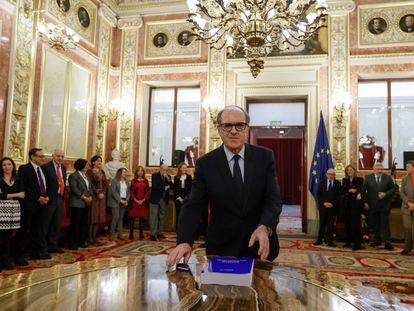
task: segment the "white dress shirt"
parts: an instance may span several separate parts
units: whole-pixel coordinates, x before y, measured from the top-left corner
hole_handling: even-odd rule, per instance
[[[122,199],[126,199],[127,195],[127,186],[126,181],[120,181],[120,198]]]
[[[232,176],[233,176],[234,159],[233,158],[235,154],[228,149],[224,144],[224,150],[226,155],[229,166]],[[238,154],[240,157],[238,161],[241,172],[242,178],[244,182],[244,169],[245,149],[245,145],[243,145],[243,146],[239,153]]]
[[[46,182],[44,174],[42,170],[41,167],[34,163],[35,162],[30,161],[30,162],[34,169],[40,186],[40,182],[39,177],[37,172],[37,168],[41,168],[39,170],[40,172],[41,178],[43,179],[43,183],[46,191],[47,189]]]

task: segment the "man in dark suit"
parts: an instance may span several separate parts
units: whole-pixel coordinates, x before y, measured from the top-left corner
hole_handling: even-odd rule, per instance
[[[363,187],[361,192],[365,202],[364,207],[368,212],[367,220],[369,229],[374,234],[374,238],[371,244],[373,247],[381,245],[381,233],[385,244],[385,248],[388,250],[393,250],[394,248],[391,243],[389,217],[391,206],[391,198],[396,190],[394,183],[390,175],[384,174],[383,170],[384,170],[382,163],[377,162],[373,168],[375,173],[365,176]]]
[[[278,256],[279,246],[276,229],[281,211],[280,191],[275,173],[275,164],[272,151],[268,149],[244,143],[248,133],[249,115],[239,106],[228,106],[218,113],[217,118],[218,129],[223,145],[200,158],[196,163],[195,173],[192,190],[188,198],[182,207],[177,234],[177,246],[168,256],[167,265],[177,264],[183,257],[186,264],[189,260],[201,213],[210,205],[210,222],[207,229],[206,246],[207,255],[246,257],[253,257],[272,261]]]
[[[45,208],[49,201],[48,193],[47,192],[49,185],[47,174],[41,166],[44,164],[44,155],[42,149],[36,148],[32,148],[29,152],[29,156],[30,162],[19,167],[18,172],[18,176],[23,182],[26,195],[22,203],[21,218],[21,228],[17,231],[16,238],[14,258],[15,264],[19,266],[27,266],[28,262],[24,258],[26,251],[29,251],[33,259],[51,259],[50,255],[46,252],[42,252],[42,241],[40,225],[41,221],[40,216],[40,210]],[[30,232],[30,240],[29,237],[29,230]]]
[[[56,149],[52,155],[52,160],[43,166],[44,171],[46,171],[49,180],[51,181],[48,189],[49,201],[45,209],[41,209],[43,248],[43,253],[49,252],[52,253],[63,253],[62,249],[58,248],[58,238],[60,226],[61,210],[63,207],[63,203],[65,191],[66,179],[66,168],[63,164],[64,154],[63,150]]]
[[[320,182],[317,192],[317,198],[319,214],[320,218],[319,223],[319,229],[317,241],[313,245],[321,245],[323,242],[324,237],[325,237],[327,245],[332,247],[336,246],[333,242],[333,229],[336,212],[338,207],[341,190],[341,186],[340,182],[335,179],[335,172],[332,168],[327,170],[326,175],[327,179]]]
[[[160,238],[166,238],[160,232],[164,225],[165,217],[168,204],[169,196],[168,192],[172,184],[171,181],[171,177],[167,174],[168,170],[168,166],[164,164],[161,164],[159,172],[152,174],[151,185],[151,190],[149,202],[150,202],[150,231],[151,229],[150,238],[152,241],[156,241],[157,237]]]

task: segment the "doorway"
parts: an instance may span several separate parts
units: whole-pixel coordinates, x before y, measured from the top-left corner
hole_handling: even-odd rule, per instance
[[[306,135],[306,100],[302,99],[269,99],[265,100],[251,99],[246,102],[251,119],[251,123],[249,139],[250,143],[266,147],[273,151],[275,159],[275,167],[279,182],[283,207],[278,228],[278,233],[287,234],[299,234],[306,231],[306,207],[307,183],[305,179],[306,173],[305,147],[306,143],[305,139]]]

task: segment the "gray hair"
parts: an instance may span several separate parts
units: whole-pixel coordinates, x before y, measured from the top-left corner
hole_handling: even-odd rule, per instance
[[[222,123],[222,114],[227,110],[231,110],[235,108],[241,111],[245,116],[245,121],[248,125],[250,121],[250,117],[249,115],[242,107],[235,105],[229,105],[227,106],[226,106],[218,112],[216,119],[216,123],[217,125],[221,125]]]

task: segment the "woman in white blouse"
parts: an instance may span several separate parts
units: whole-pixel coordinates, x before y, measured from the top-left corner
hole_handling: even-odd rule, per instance
[[[187,166],[182,161],[178,166],[177,170],[177,174],[174,178],[174,196],[176,212],[176,225],[178,228],[178,223],[180,211],[182,205],[185,197],[190,193],[192,185],[192,179],[191,175],[187,174]]]
[[[123,222],[124,215],[128,207],[130,196],[130,184],[127,178],[128,172],[126,168],[120,168],[117,172],[115,177],[111,183],[111,191],[108,202],[108,206],[111,207],[112,213],[112,219],[110,231],[110,241],[116,241],[115,232],[119,240],[125,240],[122,236]]]

